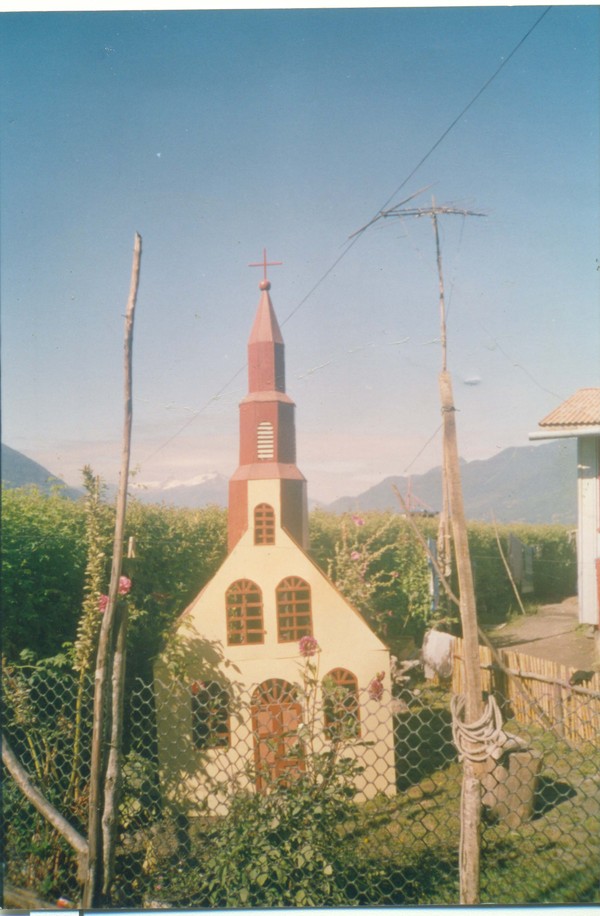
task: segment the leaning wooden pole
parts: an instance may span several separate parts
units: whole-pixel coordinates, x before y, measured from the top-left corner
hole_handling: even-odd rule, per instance
[[[413,195],[394,207],[380,212],[361,232],[380,218],[399,218],[431,216],[434,228],[439,285],[440,335],[442,350],[442,368],[439,378],[439,385],[443,423],[443,460],[445,488],[444,509],[450,516],[460,597],[459,602],[463,635],[465,643],[465,672],[466,694],[464,701],[464,724],[466,728],[480,723],[483,710],[476,607],[463,501],[456,431],[455,412],[450,374],[447,369],[446,315],[441,253],[438,226],[438,215],[482,216],[485,214],[449,206],[436,206],[434,199],[430,208],[405,207],[417,195]],[[473,760],[478,755],[472,752],[473,761],[464,755],[463,784],[461,809],[460,872],[460,903],[476,905],[479,901],[479,837],[481,810],[481,790],[477,768],[480,764]],[[447,528],[441,525],[442,546],[448,545]],[[447,556],[443,578],[448,575]]]
[[[448,489],[459,593],[460,611],[464,648],[465,694],[465,722],[467,726],[480,720],[483,712],[476,605],[463,501],[456,433],[455,415],[450,374],[443,370],[438,378],[444,423],[445,455],[447,464]],[[463,762],[463,782],[461,800],[460,875],[460,903],[470,905],[479,904],[480,870],[480,839],[481,793],[480,782],[475,765],[466,757]]]
[[[87,867],[88,845],[85,839],[79,833],[42,794],[32,783],[26,771],[20,763],[11,748],[4,733],[1,737],[2,751],[2,762],[22,793],[35,808],[69,844],[77,854],[79,866],[79,875]]]
[[[446,321],[443,278],[437,216],[434,204],[432,208],[439,282],[442,353],[442,369],[439,376],[439,386],[443,426],[444,473],[446,481],[459,591],[459,602],[464,648],[465,692],[465,722],[467,726],[480,720],[483,713],[476,604],[464,506],[457,439],[455,411],[451,378],[447,368],[446,349]],[[460,870],[460,904],[478,905],[480,892],[480,851],[481,785],[475,764],[465,757],[463,764],[463,781],[461,797],[461,830],[459,860]]]
[[[122,681],[124,670],[124,657],[117,659],[117,681],[121,686],[115,690],[115,645],[124,655],[124,641],[122,635],[126,626],[125,610],[118,603],[119,580],[121,575],[130,455],[132,419],[132,353],[134,317],[141,258],[141,236],[136,233],[134,245],[132,276],[125,320],[124,369],[125,383],[125,411],[121,464],[117,501],[113,552],[108,601],[101,627],[96,662],[89,798],[88,833],[88,864],[82,902],[83,908],[100,907],[103,895],[109,893],[110,863],[114,858],[115,818],[103,834],[103,822],[107,822],[107,804],[114,807],[119,780],[120,739],[122,726]]]
[[[104,804],[102,820],[103,842],[103,877],[102,894],[106,899],[113,881],[118,822],[117,816],[122,777],[121,768],[121,757],[123,726],[123,709],[126,660],[126,641],[128,620],[127,605],[122,601],[117,608],[111,681],[111,728],[104,789]],[[124,423],[122,460],[120,476],[120,498],[117,511],[112,573],[118,587],[124,550],[124,533],[127,487],[129,479],[130,447],[132,427],[132,407],[133,329],[141,260],[141,237],[136,233],[130,289],[126,314],[124,357]]]

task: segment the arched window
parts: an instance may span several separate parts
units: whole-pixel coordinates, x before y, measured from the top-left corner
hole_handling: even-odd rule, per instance
[[[267,545],[275,543],[275,514],[273,509],[269,504],[261,503],[255,507],[254,514],[254,541],[255,545]]]
[[[259,460],[273,460],[274,456],[274,431],[273,424],[269,421],[264,421],[258,424],[257,431],[257,456]]]
[[[335,668],[324,678],[322,683],[324,716],[326,735],[333,740],[338,740],[360,737],[358,682],[356,676],[351,672],[342,668]]]
[[[262,644],[264,640],[263,610],[262,593],[258,585],[250,580],[243,579],[237,581],[231,585],[226,594],[227,637],[228,645]]]
[[[292,642],[300,640],[304,636],[312,634],[311,593],[309,584],[301,578],[292,576],[281,581],[276,590],[278,637],[278,642]]]
[[[229,692],[224,685],[215,681],[206,683],[196,681],[191,686],[192,736],[193,744],[196,749],[220,748],[229,747],[230,736],[229,715]]]

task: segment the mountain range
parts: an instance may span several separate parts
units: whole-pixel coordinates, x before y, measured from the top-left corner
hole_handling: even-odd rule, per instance
[[[498,522],[515,522],[575,525],[577,516],[577,475],[576,444],[574,439],[563,439],[541,445],[507,448],[491,458],[460,463],[465,513],[468,519],[490,521],[495,517]],[[439,512],[442,506],[442,478],[441,467],[437,467],[425,473],[411,477],[390,477],[355,497],[344,497],[327,506],[328,511],[337,513],[376,510],[399,510],[399,502],[394,490],[394,486],[415,512]]]
[[[228,477],[216,472],[212,472],[195,476],[189,479],[183,480],[171,478],[162,483],[157,482],[136,484],[135,480],[130,490],[141,503],[159,503],[180,508],[201,508],[208,505],[227,506],[228,498]]]
[[[576,479],[577,473],[575,440],[565,439],[534,446],[507,448],[491,458],[461,463],[463,492],[466,515],[468,519],[490,521],[493,517],[499,522],[551,523],[575,525],[577,513]],[[328,505],[319,504],[321,508],[335,513],[398,510],[400,506],[394,488],[398,490],[414,512],[437,513],[441,509],[442,493],[441,468],[437,467],[421,475],[389,477],[357,496],[340,498]],[[164,482],[143,483],[133,482],[130,490],[140,502],[187,508],[201,508],[208,505],[227,506],[228,478],[214,471],[184,480],[171,478]],[[2,483],[8,488],[34,485],[47,492],[57,485],[67,498],[78,498],[83,492],[65,485],[47,470],[21,453],[2,444]],[[115,487],[109,487],[109,493],[114,495]]]
[[[20,452],[2,443],[0,457],[2,485],[9,489],[31,486],[36,487],[43,492],[49,494],[55,489],[59,489],[62,495],[72,499],[77,499],[83,494],[83,490],[70,487],[41,465],[26,456]]]

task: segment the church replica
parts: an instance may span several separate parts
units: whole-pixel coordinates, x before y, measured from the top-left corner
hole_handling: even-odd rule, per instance
[[[357,758],[363,770],[355,779],[358,800],[396,792],[389,651],[309,556],[306,481],[296,465],[294,403],[285,391],[284,344],[271,301],[265,253],[261,295],[248,346],[249,393],[240,403],[240,463],[229,483],[228,555],[216,574],[178,619],[170,645],[155,667],[160,777],[164,795],[193,814],[195,804],[204,799],[215,812],[226,810],[214,785],[265,788],[275,779],[289,779],[304,769],[302,746],[309,722],[324,752],[343,737],[343,756]],[[317,703],[308,710],[301,679],[308,661],[317,685]]]

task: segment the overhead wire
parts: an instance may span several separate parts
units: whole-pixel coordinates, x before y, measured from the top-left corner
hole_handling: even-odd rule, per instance
[[[300,301],[282,321],[282,325],[286,324],[303,306],[351,250],[363,234],[438,148],[463,117],[484,93],[539,25],[553,7],[547,6],[541,14],[477,92],[461,110],[408,174],[381,206],[371,220],[344,242],[341,252]],[[243,365],[226,381],[216,394],[210,398],[175,432],[143,459],[143,463],[147,462],[178,437],[206,410],[208,406],[221,396],[245,369],[247,365]]]

